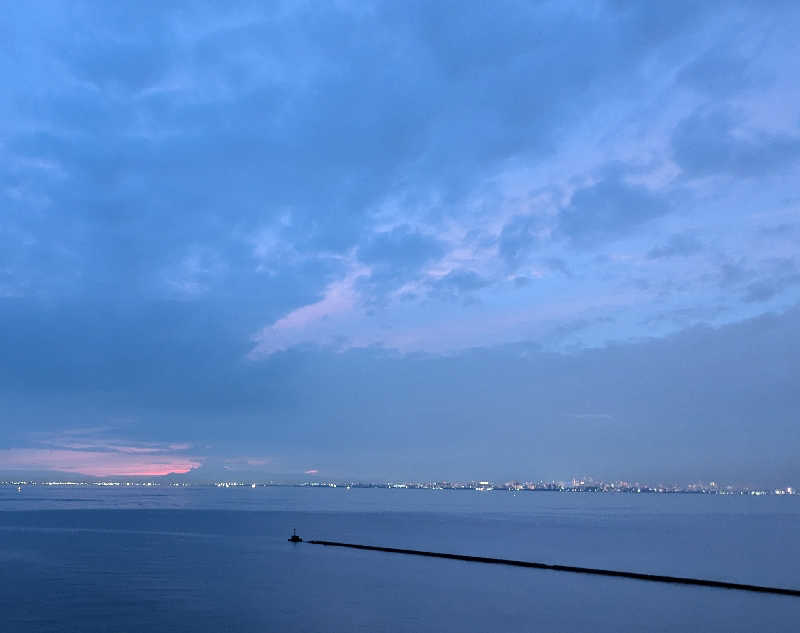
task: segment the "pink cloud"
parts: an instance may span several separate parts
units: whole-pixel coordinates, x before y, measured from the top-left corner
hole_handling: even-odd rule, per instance
[[[304,328],[324,318],[352,310],[357,301],[357,297],[354,286],[356,279],[365,272],[361,269],[347,275],[343,280],[331,283],[326,289],[323,298],[317,302],[296,309],[274,323],[272,329],[276,331],[285,330],[291,330]]]
[[[62,449],[8,449],[0,450],[0,469],[13,470],[51,470],[100,477],[125,476],[160,476],[172,473],[183,474],[202,465],[201,458],[188,456],[164,454],[159,455],[124,452],[112,452]]]
[[[303,472],[306,474],[318,474],[319,471],[316,469],[310,469]]]
[[[266,356],[289,348],[299,343],[313,340],[334,338],[338,328],[336,319],[349,316],[357,310],[359,299],[356,284],[359,278],[370,274],[370,269],[360,266],[348,273],[343,279],[333,282],[327,286],[320,301],[297,308],[276,321],[270,326],[263,328],[254,338],[255,346],[248,355],[252,358]]]

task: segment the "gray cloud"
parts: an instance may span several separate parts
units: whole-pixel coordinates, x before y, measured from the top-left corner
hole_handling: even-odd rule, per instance
[[[681,69],[677,77],[677,81],[699,92],[716,97],[734,94],[748,88],[753,81],[752,77],[748,72],[748,61],[746,57],[737,51],[733,51],[726,47],[716,47],[711,50],[704,52]]]
[[[714,272],[707,276],[709,281],[717,286],[725,292],[731,292],[738,288],[755,277],[756,272],[748,258],[744,256],[734,258],[728,255],[724,255],[720,259]]]
[[[539,239],[537,233],[542,227],[539,219],[531,215],[520,215],[513,218],[503,226],[499,238],[498,250],[500,255],[504,260],[507,266],[514,269],[520,266],[533,249]]]
[[[780,259],[767,262],[763,267],[757,279],[747,284],[744,290],[743,301],[750,303],[755,303],[767,301],[791,288],[800,284],[800,270],[793,259]]]
[[[655,194],[641,186],[627,184],[618,178],[608,178],[590,186],[579,189],[574,193],[568,206],[561,211],[559,218],[559,232],[574,242],[580,244],[589,244],[621,237],[636,227],[667,213],[670,208],[669,203],[661,196]]]
[[[694,177],[724,173],[746,177],[755,177],[792,164],[800,157],[800,136],[790,136],[783,134],[751,133],[746,136],[737,135],[737,120],[733,113],[725,109],[699,110],[679,124],[672,138],[673,153],[676,161],[688,176]]]
[[[406,225],[397,227],[390,231],[372,235],[366,243],[358,251],[359,259],[369,265],[389,270],[401,274],[416,271],[427,262],[442,255],[444,251],[443,242],[432,236],[424,235]]]
[[[572,277],[572,272],[564,259],[557,257],[547,257],[542,260],[542,263],[549,269],[560,273],[567,277]]]
[[[795,259],[790,257],[778,258],[764,258],[753,262],[742,256],[736,260],[730,259],[723,260],[719,267],[715,281],[721,289],[728,293],[735,293],[746,303],[759,303],[768,301],[779,296],[800,284],[800,270]]]
[[[683,257],[695,254],[703,250],[703,245],[695,236],[685,233],[672,235],[667,242],[650,250],[647,255],[651,259],[659,259],[673,257]]]
[[[278,15],[263,14],[255,5],[238,5],[222,17],[211,6],[190,16],[171,6],[77,6],[71,14],[56,7],[34,14],[17,11],[18,29],[45,32],[49,35],[17,49],[17,65],[58,70],[38,79],[51,85],[48,90],[30,90],[12,80],[8,85],[18,106],[3,134],[16,159],[49,162],[63,175],[56,178],[29,169],[23,174],[6,174],[16,187],[25,187],[57,206],[33,217],[22,207],[8,221],[39,238],[16,257],[35,264],[13,268],[19,286],[55,283],[54,273],[69,274],[62,283],[98,281],[107,287],[121,284],[146,295],[152,288],[144,262],[160,266],[175,257],[175,244],[215,244],[236,276],[246,271],[247,261],[236,256],[240,246],[224,229],[235,226],[239,233],[256,230],[291,209],[294,224],[286,236],[300,252],[325,249],[343,252],[364,240],[365,213],[392,190],[440,191],[450,196],[464,195],[495,163],[513,155],[552,151],[556,131],[583,114],[570,107],[577,89],[596,102],[650,49],[681,34],[687,16],[667,10],[654,22],[651,12],[630,8],[600,24],[550,7],[511,2],[504,10],[450,5],[377,5],[367,12],[338,7],[295,7]],[[568,46],[561,34],[566,25],[583,47]],[[311,293],[319,292],[326,280],[307,277]],[[62,254],[51,243],[57,234]]]
[[[356,285],[367,298],[368,305],[375,306],[385,303],[387,294],[400,288],[405,282],[418,278],[424,266],[438,258],[445,252],[443,243],[435,237],[423,234],[406,226],[399,226],[387,232],[374,234],[358,250],[358,258],[371,269],[368,275],[361,276]]]
[[[450,300],[458,298],[466,299],[474,292],[483,288],[491,284],[491,281],[482,276],[473,270],[463,269],[453,270],[441,277],[434,280],[430,283],[431,295],[440,299]]]
[[[777,237],[781,237],[790,239],[794,236],[800,234],[800,224],[784,222],[778,224],[762,227],[758,232],[764,236],[772,238]]]

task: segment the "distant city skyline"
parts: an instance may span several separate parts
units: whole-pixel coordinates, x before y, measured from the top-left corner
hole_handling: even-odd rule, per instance
[[[796,487],[788,486],[772,489],[754,486],[743,486],[714,482],[696,482],[684,485],[619,480],[613,481],[595,480],[591,477],[566,480],[511,481],[501,482],[475,479],[454,481],[419,480],[369,481],[353,479],[327,479],[303,480],[290,478],[265,481],[256,479],[207,481],[178,480],[174,477],[149,479],[102,479],[93,481],[78,479],[20,479],[0,480],[0,486],[17,486],[22,493],[22,486],[67,487],[75,486],[124,488],[153,487],[206,487],[229,488],[292,487],[363,489],[468,490],[483,492],[502,491],[513,492],[618,493],[645,494],[707,494],[760,496],[764,495],[791,496],[798,494]]]

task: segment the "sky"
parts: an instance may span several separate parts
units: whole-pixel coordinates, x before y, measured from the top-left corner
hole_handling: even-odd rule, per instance
[[[794,2],[626,2],[80,2],[9,4],[0,22],[0,475],[143,476],[183,473],[196,478],[267,479],[271,476],[436,479],[556,479],[577,476],[683,482],[711,479],[745,485],[800,485],[800,81],[800,7]]]

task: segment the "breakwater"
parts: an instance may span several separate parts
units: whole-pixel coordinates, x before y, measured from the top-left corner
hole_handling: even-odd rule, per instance
[[[616,570],[612,570],[507,559],[399,548],[365,545],[323,540],[308,540],[307,543],[332,547],[338,547],[381,552],[429,557],[470,562],[530,568],[545,570],[625,578],[645,581],[698,586],[800,597],[800,590],[788,588],[766,586],[715,580],[653,574]]]

